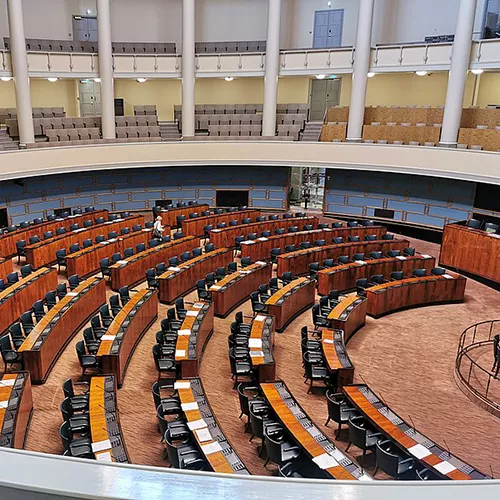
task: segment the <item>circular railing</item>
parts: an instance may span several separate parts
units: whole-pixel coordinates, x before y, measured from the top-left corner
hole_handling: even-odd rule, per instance
[[[495,377],[496,366],[494,371],[493,366],[495,359],[494,351],[495,335],[500,335],[500,320],[490,320],[477,323],[468,327],[461,335],[458,348],[455,367],[455,375],[459,386],[468,396],[480,402],[482,407],[500,417],[500,380]],[[485,361],[481,361],[477,358],[483,357],[489,350],[490,354]]]

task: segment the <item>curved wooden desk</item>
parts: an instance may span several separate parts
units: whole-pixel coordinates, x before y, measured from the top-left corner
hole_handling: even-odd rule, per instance
[[[107,221],[109,215],[107,210],[96,210],[91,212],[87,212],[83,214],[70,216],[66,218],[59,218],[52,221],[44,221],[43,223],[29,226],[28,228],[20,229],[0,235],[0,255],[6,257],[11,257],[17,254],[16,242],[22,240],[28,242],[30,237],[35,236],[39,236],[42,240],[43,233],[51,231],[55,234],[57,228],[64,227],[68,232],[70,226],[75,223],[82,225],[84,221],[89,220],[95,221],[97,218],[102,217]]]
[[[344,332],[340,330],[321,329],[321,335],[322,349],[326,362],[327,368],[330,374],[336,374],[336,387],[338,392],[343,386],[353,384],[354,374],[354,367],[346,351],[344,340]]]
[[[114,374],[118,388],[122,386],[131,356],[136,346],[144,334],[157,318],[158,314],[158,294],[156,290],[144,289],[133,294],[129,300],[114,318],[101,340],[97,355],[101,360],[103,373]]]
[[[278,255],[277,260],[278,268],[277,272],[280,277],[285,272],[290,271],[295,275],[309,274],[309,264],[316,262],[322,263],[322,261],[328,258],[336,259],[343,255],[347,255],[351,257],[356,253],[365,253],[367,256],[370,252],[377,251],[382,251],[384,255],[389,250],[399,250],[402,252],[403,249],[410,246],[408,240],[404,239],[396,239],[392,240],[367,241],[346,243],[328,245],[301,250],[284,254]]]
[[[258,234],[262,231],[269,230],[272,234],[275,229],[282,228],[286,230],[290,227],[297,226],[301,229],[305,224],[311,224],[315,229],[318,223],[318,219],[315,215],[310,217],[306,217],[271,220],[246,224],[241,224],[224,228],[211,230],[209,236],[210,241],[217,247],[226,247],[231,248],[235,246],[235,238],[240,235],[245,236],[254,232]]]
[[[174,386],[178,391],[181,405],[188,409],[183,410],[188,426],[191,430],[193,437],[205,459],[214,472],[221,473],[246,475],[250,474],[224,434],[213,413],[206,396],[200,379],[195,378],[190,380],[178,380]]]
[[[344,339],[346,343],[356,331],[365,324],[368,304],[366,297],[352,295],[345,298],[336,306],[332,309],[327,318],[330,323],[330,327],[337,330],[342,330],[344,333]]]
[[[111,266],[110,265],[111,281],[111,289],[117,291],[122,287],[135,285],[145,280],[146,269],[153,268],[159,263],[164,262],[168,264],[169,257],[179,256],[184,252],[192,250],[200,245],[200,241],[199,237],[189,236],[166,243],[148,249],[143,252],[138,253]]]
[[[89,400],[89,416],[92,446],[96,460],[112,462],[126,463],[130,463],[124,441],[120,425],[115,386],[115,380],[113,375],[106,375],[104,376],[93,376],[90,381]]]
[[[227,225],[232,220],[237,220],[240,225],[243,218],[255,218],[261,214],[260,210],[249,209],[249,210],[238,211],[220,214],[213,214],[192,219],[186,219],[182,221],[182,231],[184,235],[204,236],[204,227],[207,225],[213,225],[214,227],[219,223],[225,222]]]
[[[211,302],[197,302],[187,307],[187,314],[178,333],[175,356],[175,361],[179,368],[178,372],[182,378],[192,378],[199,376],[199,367],[205,346],[213,331],[214,320],[213,311],[213,307]]]
[[[162,218],[162,225],[167,226],[173,227],[177,227],[177,217],[184,215],[187,219],[191,213],[196,213],[200,214],[205,211],[209,210],[209,204],[201,204],[199,205],[193,205],[180,208],[174,208],[167,210],[162,210],[158,213]]]
[[[454,224],[447,224],[444,229],[440,255],[440,264],[449,267],[469,273],[500,283],[500,235],[496,234],[490,234],[485,231],[471,228],[464,225]]]
[[[225,267],[228,263],[233,261],[233,252],[226,248],[222,248],[206,253],[180,264],[176,267],[169,267],[167,271],[158,277],[159,287],[159,297],[161,302],[166,303],[171,303],[177,298],[191,290],[196,286],[196,281],[205,277],[205,275],[216,270],[216,268]]]
[[[464,462],[441,447],[406,423],[370,390],[368,386],[361,384],[343,387],[343,391],[350,403],[376,428],[403,450],[444,479],[460,480],[487,479],[491,478],[477,470],[472,466]]]
[[[48,264],[56,263],[56,251],[60,249],[69,249],[70,245],[75,244],[82,245],[83,240],[88,239],[94,240],[97,235],[106,235],[112,231],[119,233],[122,228],[130,228],[136,224],[144,224],[144,216],[132,216],[125,219],[118,219],[115,221],[108,221],[102,224],[95,225],[89,228],[82,228],[48,239],[39,242],[31,245],[27,245],[25,249],[26,253],[26,262],[32,265],[35,269]]]
[[[31,383],[29,373],[25,371],[20,372],[5,374],[0,378],[0,447],[7,447],[20,449],[24,448],[24,442],[31,418],[33,407]]]
[[[214,314],[219,317],[225,317],[238,305],[244,301],[248,300],[250,293],[257,289],[259,285],[270,280],[272,273],[272,265],[262,262],[257,262],[253,264],[226,276],[209,288],[214,306]]]
[[[275,371],[276,365],[273,357],[274,337],[274,316],[260,315],[255,316],[252,322],[249,340],[249,352],[251,364],[256,374],[256,380],[260,383],[262,383],[276,380]]]
[[[314,424],[290,393],[283,382],[279,381],[272,383],[265,383],[260,386],[265,398],[279,420],[290,434],[296,443],[303,451],[319,468],[323,470],[326,478],[343,480],[372,479],[366,473],[338,449],[332,441],[325,435]]]
[[[259,238],[256,240],[248,240],[241,243],[241,257],[250,257],[252,261],[259,260],[269,260],[272,248],[280,248],[283,253],[287,245],[294,245],[298,248],[301,242],[309,241],[312,245],[315,240],[325,239],[327,243],[330,243],[333,237],[341,236],[346,240],[349,235],[358,235],[363,239],[365,235],[376,234],[379,240],[386,232],[386,228],[382,226],[373,226],[365,227],[364,226],[349,228],[337,228],[317,229],[310,231],[301,231],[294,233],[287,233],[283,235],[276,235],[266,238]]]
[[[2,319],[0,329],[0,333],[6,330],[13,323],[19,320],[20,315],[31,309],[34,302],[43,298],[46,293],[51,290],[55,290],[58,283],[57,274],[56,270],[51,268],[41,268],[7,288],[0,293],[0,316]]]
[[[414,256],[384,257],[386,258],[352,262],[347,264],[338,265],[327,269],[320,270],[318,274],[318,293],[321,295],[326,295],[332,290],[344,291],[356,289],[356,280],[362,278],[369,278],[374,275],[379,274],[383,275],[387,280],[393,271],[401,271],[406,275],[411,275],[412,270],[424,268],[428,273],[435,265],[435,258],[429,255],[422,255],[418,254]]]
[[[304,310],[312,306],[315,300],[315,281],[308,278],[298,278],[280,289],[265,302],[268,307],[268,314],[276,316],[276,330],[281,333],[290,322]]]
[[[77,273],[79,277],[83,277],[100,271],[100,259],[109,258],[115,253],[123,254],[124,249],[132,247],[135,253],[135,245],[142,243],[147,246],[148,242],[152,237],[152,229],[148,228],[109,240],[107,240],[66,256],[66,265],[67,275],[70,276]]]
[[[102,278],[92,277],[84,281],[74,290],[70,292],[63,298],[39,321],[20,347],[18,351],[23,354],[24,368],[30,371],[32,383],[44,383],[64,347],[106,300],[106,284]]]
[[[6,259],[0,258],[0,279],[4,279],[6,282],[6,275],[13,272],[13,264],[11,259]]]
[[[412,307],[442,303],[461,302],[464,298],[466,283],[466,277],[450,272],[441,276],[428,276],[417,278],[410,278],[389,282],[366,289],[366,296],[368,300],[367,314],[374,317],[378,317],[399,310]]]

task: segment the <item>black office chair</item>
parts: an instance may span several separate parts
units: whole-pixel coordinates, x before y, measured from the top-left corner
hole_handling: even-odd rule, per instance
[[[103,278],[109,277],[111,276],[110,267],[110,258],[106,257],[100,260],[100,270]]]
[[[363,296],[365,295],[365,291],[370,285],[368,278],[360,278],[356,280],[356,287],[357,295],[359,296]]]
[[[116,231],[110,231],[112,232],[108,232],[108,238],[109,240],[114,239],[116,239],[118,235]]]
[[[150,268],[146,270],[146,276],[147,284],[148,288],[152,289],[156,289],[159,287],[159,283],[157,279],[156,278],[156,273],[154,268]]]
[[[60,406],[60,410],[64,421],[69,425],[69,429],[72,434],[78,433],[79,434],[86,434],[90,429],[90,423],[88,414],[78,413],[76,414],[71,405],[71,402],[69,398],[65,398],[62,402]]]
[[[298,458],[301,453],[301,449],[283,436],[274,436],[272,432],[268,432],[268,428],[264,427],[264,444],[267,454],[267,458],[264,467],[266,467],[270,460],[280,466],[297,458]]]
[[[324,269],[328,269],[332,267],[334,267],[335,263],[334,259],[330,258],[323,260],[322,265],[321,267]]]
[[[65,283],[59,283],[56,287],[56,293],[59,300],[66,296],[67,292],[67,287]]]
[[[294,277],[292,272],[286,271],[288,272],[283,273],[283,274],[280,279],[284,285],[286,285],[290,283],[294,280]]]
[[[56,294],[55,290],[54,290],[47,292],[45,295],[45,302],[47,306],[48,310],[52,309],[56,304],[57,303]]]
[[[313,242],[313,246],[322,246],[326,245],[326,240],[322,239],[318,240],[316,240]]]
[[[10,341],[9,336],[5,335],[2,337],[0,337],[0,348],[2,359],[4,363],[4,371],[3,375],[8,372],[9,365],[19,364],[22,368],[23,364],[23,360],[22,355],[15,350],[13,348]]]
[[[356,235],[349,235],[348,238],[348,242],[360,242],[360,236]]]
[[[21,326],[22,325],[18,322],[12,324],[9,328],[10,337],[15,350],[17,351],[24,341],[25,340],[25,336],[22,330]]]
[[[159,382],[163,374],[173,374],[175,377],[176,365],[175,360],[170,357],[163,357],[162,348],[161,344],[155,344],[152,349],[153,356],[155,365],[158,375],[158,382]]]
[[[305,231],[312,231],[313,229],[313,225],[311,224],[307,224],[303,226],[302,230]]]
[[[69,253],[72,254],[80,251],[80,247],[78,243],[74,243],[76,244],[71,244],[69,248]]]
[[[120,295],[116,294],[110,297],[109,300],[111,311],[114,317],[120,312],[121,308],[119,297],[119,296]]]
[[[347,223],[347,227],[358,227],[359,225],[358,221],[348,221]]]
[[[167,267],[165,263],[163,262],[156,264],[155,268],[156,272],[157,275],[159,276],[164,273],[167,269]]]
[[[344,256],[339,256],[337,259],[337,261],[339,265],[344,264],[348,264],[350,261],[350,259],[348,255],[342,255]]]
[[[415,248],[413,247],[408,247],[403,249],[403,255],[406,256],[414,256],[415,254]]]
[[[43,233],[43,239],[46,240],[52,238],[53,238],[53,233],[52,231],[48,231]]]
[[[237,359],[234,352],[234,349],[229,349],[229,358],[231,370],[231,379],[235,381],[233,386],[233,390],[238,384],[239,377],[250,377],[251,381],[253,378],[253,372],[252,367],[249,361],[245,360]]]
[[[186,262],[191,259],[191,253],[188,251],[186,251],[181,254],[180,258],[183,263]]]
[[[128,286],[124,286],[119,289],[119,294],[122,305],[123,306],[128,303],[128,302],[130,299],[130,294]]]
[[[295,233],[299,231],[299,230],[298,226],[290,226],[287,231],[289,232],[287,233]]]
[[[211,300],[211,295],[206,286],[206,281],[203,279],[201,279],[196,282],[196,286],[198,298],[200,300]]]
[[[403,479],[415,479],[415,470],[416,464],[414,459],[407,454],[405,454],[390,440],[386,439],[382,439],[377,441],[375,449],[376,459],[376,466],[373,475],[374,478],[380,468],[381,470],[391,477],[398,480]]]
[[[76,345],[76,350],[80,366],[82,370],[81,381],[83,381],[85,374],[88,370],[96,370],[98,373],[100,370],[99,359],[94,355],[88,354],[86,351],[84,341],[79,341]]]
[[[364,241],[375,241],[377,240],[377,236],[375,234],[369,235],[368,234],[364,236]]]
[[[485,232],[490,233],[497,233],[499,229],[500,226],[499,225],[494,223],[488,222],[489,223],[485,223],[484,228]]]
[[[387,233],[383,235],[382,236],[382,240],[394,240],[395,238],[393,234]]]
[[[358,261],[364,261],[365,257],[365,254],[360,252],[361,253],[357,253],[353,254],[352,259],[353,262]]]
[[[80,282],[80,280],[79,276],[75,274],[76,275],[73,275],[68,278],[68,283],[71,291],[75,289],[79,286]]]
[[[400,250],[390,250],[388,251],[387,252],[387,256],[393,258],[400,256],[401,253]]]
[[[339,244],[343,243],[343,237],[333,237],[331,243],[334,244]]]
[[[237,271],[237,263],[235,262],[230,262],[229,264],[228,262],[227,268],[229,273],[233,273]]]
[[[35,318],[37,322],[41,320],[44,316],[46,312],[44,306],[44,302],[43,300],[39,300],[35,302],[34,302],[32,307]]]
[[[207,243],[209,244],[205,245],[205,253],[209,253],[214,251],[215,249],[215,247],[213,243]]]
[[[136,254],[139,253],[146,251],[146,245],[144,243],[140,243],[136,245]]]
[[[38,235],[34,235],[29,238],[29,244],[32,245],[40,242],[40,237]]]
[[[88,436],[81,437],[77,439],[73,439],[73,434],[70,429],[69,423],[66,420],[60,427],[59,432],[64,450],[64,455],[80,458],[94,459],[95,457],[92,448],[91,438]]]
[[[84,250],[85,249],[90,247],[93,246],[92,240],[90,239],[86,239],[82,241],[83,245]]]
[[[355,416],[351,415],[348,421],[349,433],[349,440],[348,445],[345,451],[347,452],[352,444],[360,448],[363,452],[361,460],[361,465],[363,465],[364,460],[367,450],[373,450],[381,436],[381,433],[376,431],[370,427],[364,416]]]
[[[424,277],[428,274],[427,273],[426,269],[414,269],[412,273],[412,276],[415,277]]]
[[[186,443],[176,445],[172,437],[169,429],[167,429],[164,435],[164,439],[166,446],[169,461],[173,468],[191,470],[201,471],[206,469],[206,463],[199,452],[194,445]]]
[[[322,381],[328,388],[331,384],[330,376],[326,367],[317,363],[317,357],[313,355],[309,352],[306,352],[303,357],[304,366],[305,370],[305,382],[309,381],[309,387],[307,393],[309,394],[313,387],[314,381]]]
[[[442,275],[446,274],[446,269],[439,267],[435,267],[431,269],[431,275],[441,276]]]
[[[468,220],[466,224],[467,226],[468,227],[476,229],[480,229],[482,224],[482,221],[472,218]]]
[[[250,294],[251,303],[253,312],[255,314],[263,313],[267,315],[268,309],[267,305],[266,305],[260,301],[260,295],[258,291],[255,291]]]
[[[90,220],[85,220],[83,223],[83,227],[85,228],[89,228],[93,226],[93,221],[89,219]]]
[[[272,264],[277,263],[277,256],[281,254],[281,248],[274,248],[272,249],[271,250],[270,257]]]
[[[240,264],[242,268],[245,268],[251,265],[252,264],[251,259],[250,257],[245,257],[241,259]]]
[[[101,318],[101,322],[105,328],[109,327],[113,321],[113,317],[110,312],[110,310],[108,304],[103,304],[99,309],[99,313]]]
[[[187,314],[187,310],[185,306],[184,299],[182,297],[175,299],[175,307],[176,313],[178,318],[183,321],[185,319]]]
[[[17,263],[19,266],[20,262],[20,258],[22,257],[26,257],[26,252],[25,248],[27,244],[26,240],[18,240],[16,243]]]
[[[390,273],[390,280],[393,281],[398,281],[404,279],[404,273],[401,271],[394,271]]]
[[[343,394],[341,393],[334,393],[331,391],[327,391],[326,393],[328,412],[328,417],[324,426],[328,426],[329,421],[332,420],[337,423],[338,427],[335,436],[337,440],[342,428],[342,424],[346,424],[348,421],[350,416],[356,414],[356,409],[352,408],[347,402]]]
[[[304,241],[299,244],[299,249],[301,250],[311,248],[311,243],[308,241]]]
[[[274,230],[274,234],[277,235],[281,235],[285,234],[285,229],[283,228],[277,228]]]
[[[319,262],[314,262],[309,264],[309,275],[311,279],[317,279],[318,277],[318,273],[320,269],[320,267]]]
[[[33,319],[32,311],[31,310],[23,313],[20,317],[20,321],[22,325],[24,331],[27,336],[34,328],[35,327]]]
[[[376,275],[372,275],[370,279],[370,284],[373,285],[379,285],[385,283],[386,281],[383,275],[382,274],[378,274]]]
[[[373,260],[382,259],[383,255],[384,254],[380,251],[373,251],[375,252],[370,252],[369,257]]]
[[[23,278],[25,278],[29,276],[33,271],[31,264],[26,264],[20,268],[21,276]]]

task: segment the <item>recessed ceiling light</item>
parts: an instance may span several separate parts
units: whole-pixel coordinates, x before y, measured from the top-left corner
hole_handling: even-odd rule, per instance
[[[99,78],[95,78],[92,80],[96,83],[100,83],[101,81],[101,79]]]
[[[484,71],[483,69],[474,69],[470,71],[475,75],[479,75],[485,72]]]
[[[12,80],[12,77],[4,76],[2,77],[0,77],[0,80],[4,82],[7,82]]]
[[[52,77],[46,79],[48,80],[48,81],[52,83],[57,82],[58,80],[58,78]]]
[[[230,82],[234,80],[234,77],[227,76],[229,77],[225,77],[225,81]]]
[[[326,78],[326,75],[324,74],[317,74],[316,77],[318,80],[322,80]]]
[[[417,71],[414,73],[418,76],[425,76],[429,73],[427,71],[423,70],[421,71]]]
[[[86,11],[87,15],[88,15],[92,14],[92,10],[91,9],[87,9]]]
[[[367,75],[368,78],[371,78],[375,76],[375,73],[373,72],[368,72]]]
[[[144,83],[148,80],[145,78],[137,78],[137,82],[140,83]]]

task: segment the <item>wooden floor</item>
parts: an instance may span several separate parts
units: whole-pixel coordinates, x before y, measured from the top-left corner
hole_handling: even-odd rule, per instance
[[[490,464],[495,476],[500,476],[500,463],[497,458],[500,447],[500,428],[498,419],[469,401],[456,386],[453,377],[455,356],[461,331],[474,322],[497,318],[500,293],[468,279],[465,302],[461,304],[432,306],[394,313],[376,320],[369,318],[366,325],[348,343],[348,353],[355,366],[355,382],[366,382],[404,419],[414,423],[419,430],[438,443],[447,444],[452,452],[486,473],[490,473]],[[167,306],[161,305],[158,322],[144,335],[130,362],[123,387],[118,393],[118,406],[125,440],[132,463],[142,465],[169,466],[163,457],[163,449],[157,427],[151,389],[156,376],[151,350],[160,321],[166,314]],[[258,439],[253,443],[248,443],[249,435],[244,433],[244,421],[237,419],[240,413],[237,395],[232,389],[227,351],[227,339],[233,314],[225,319],[215,318],[214,333],[206,348],[201,367],[201,376],[209,402],[224,432],[247,467],[253,474],[270,475],[276,468],[270,464],[266,470],[257,454]],[[25,449],[58,454],[63,452],[57,431],[62,421],[59,406],[63,398],[62,383],[69,376],[78,381],[80,370],[75,350],[75,343],[82,338],[79,332],[62,354],[44,385],[33,387],[34,410]],[[291,392],[313,420],[333,439],[336,426],[333,422],[327,427],[323,427],[327,414],[324,390],[318,389],[308,396],[302,377],[300,345],[300,327],[312,324],[311,312],[307,311],[290,324],[284,333],[276,335],[275,356],[278,377],[284,380]],[[414,246],[421,252],[438,256],[439,245],[414,240]],[[361,453],[353,445],[348,454],[357,460]],[[347,434],[343,432],[337,445],[345,449]],[[248,302],[238,309],[251,315],[251,308]],[[368,472],[372,472],[373,460],[369,457],[365,463]],[[195,293],[188,295],[187,300],[195,297]],[[383,473],[376,478],[384,479]]]

